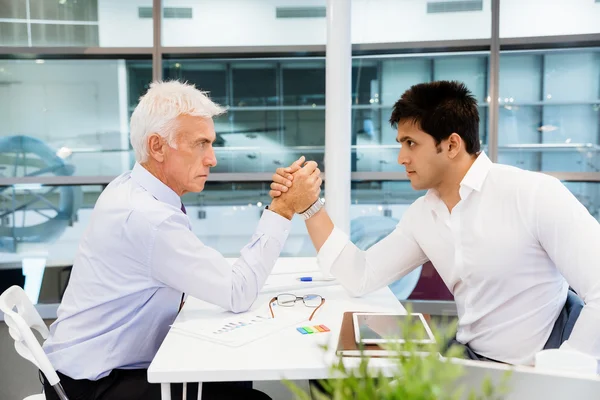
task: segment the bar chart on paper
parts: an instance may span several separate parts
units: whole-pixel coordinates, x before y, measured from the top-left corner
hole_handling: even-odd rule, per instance
[[[270,318],[263,316],[259,315],[255,315],[248,318],[236,318],[233,320],[224,324],[218,328],[214,331],[212,333],[216,335],[223,335],[231,333],[238,329],[244,330],[243,328],[267,322]]]
[[[233,347],[237,347],[266,337],[281,330],[298,324],[307,320],[310,314],[306,312],[306,309],[298,307],[296,310],[286,310],[286,313],[279,313],[276,318],[272,318],[269,314],[262,314],[255,312],[257,311],[238,314],[225,318],[221,317],[209,318],[201,318],[179,322],[172,325],[173,330],[185,335],[192,336],[208,340],[220,344]]]

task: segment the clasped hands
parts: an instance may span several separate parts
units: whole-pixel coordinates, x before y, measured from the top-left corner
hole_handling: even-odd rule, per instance
[[[271,189],[269,193],[273,200],[268,209],[290,219],[293,217],[294,213],[301,213],[307,210],[314,203],[318,200],[321,190],[322,180],[320,176],[321,171],[319,169],[316,162],[312,161],[305,162],[305,157],[303,156],[288,167],[283,168],[278,168],[272,178]]]

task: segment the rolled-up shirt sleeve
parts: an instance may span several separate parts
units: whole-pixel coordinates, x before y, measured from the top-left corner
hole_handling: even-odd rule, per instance
[[[188,227],[185,214],[175,214],[155,228],[153,244],[149,256],[148,264],[153,278],[167,286],[174,288],[197,298],[235,312],[242,312],[250,308],[271,271],[289,234],[292,222],[266,209],[249,243],[241,249],[240,258],[232,265],[216,250],[204,244]]]

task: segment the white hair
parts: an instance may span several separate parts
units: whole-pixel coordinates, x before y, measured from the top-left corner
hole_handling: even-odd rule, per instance
[[[135,153],[135,158],[138,163],[146,162],[148,158],[148,146],[147,141],[149,136],[154,133],[166,138],[168,143],[171,147],[176,148],[177,116],[186,115],[210,118],[224,113],[225,109],[211,101],[205,92],[196,89],[194,85],[175,81],[155,82],[150,85],[150,89],[141,98],[132,115],[130,123],[130,141]]]

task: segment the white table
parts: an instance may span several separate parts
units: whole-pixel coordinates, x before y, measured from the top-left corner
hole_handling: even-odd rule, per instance
[[[293,326],[260,340],[238,348],[227,347],[171,331],[167,336],[148,370],[148,382],[162,383],[162,399],[170,400],[170,383],[253,380],[279,380],[283,378],[292,380],[321,379],[329,377],[329,366],[335,357],[333,349],[337,342],[343,311],[362,311],[405,312],[402,306],[387,287],[362,298],[352,298],[338,285],[291,291],[296,294],[316,293],[326,298],[326,302],[310,323],[302,323],[297,326],[324,324],[331,328],[331,333],[300,335]],[[511,391],[506,399],[513,400],[528,399],[559,400],[576,396],[578,400],[597,399],[600,388],[600,377],[586,377],[565,373],[540,371],[530,367],[512,367],[500,364],[465,360],[454,360],[466,367],[466,375],[460,380],[470,388],[479,387],[486,376],[491,377],[495,384],[499,383],[504,372],[509,369],[514,373],[510,381]],[[316,260],[312,258],[283,258],[278,261],[273,271],[275,275],[299,271],[305,276],[317,270]],[[200,317],[205,313],[221,312],[218,308],[190,297],[180,314],[179,319]],[[384,358],[373,358],[370,363],[371,367],[384,371],[393,369],[395,365]],[[255,304],[260,305],[268,302],[276,293],[265,293],[260,295]],[[355,368],[360,360],[351,357],[344,360],[347,367]],[[330,350],[327,354],[320,348],[320,344],[329,344]],[[299,304],[294,307],[305,307]]]
[[[298,295],[313,293],[323,296],[327,301],[317,312],[312,321],[298,324],[300,326],[326,324],[332,332],[307,335],[302,335],[292,326],[277,333],[240,347],[234,348],[187,336],[173,331],[169,332],[148,370],[148,382],[162,384],[162,399],[170,400],[170,384],[184,382],[251,381],[288,379],[292,380],[321,379],[328,377],[329,367],[326,361],[326,356],[320,345],[328,343],[331,338],[336,338],[344,311],[362,311],[405,312],[404,308],[387,287],[362,298],[353,298],[339,285],[311,288],[293,291]],[[177,319],[201,318],[212,313],[219,312],[219,308],[196,299],[189,298]],[[276,293],[261,293],[254,306],[265,306]],[[280,265],[274,272],[292,272],[288,269],[282,271]],[[294,307],[304,307],[301,303]],[[307,318],[311,310],[307,308]],[[199,387],[199,398],[202,393]]]

